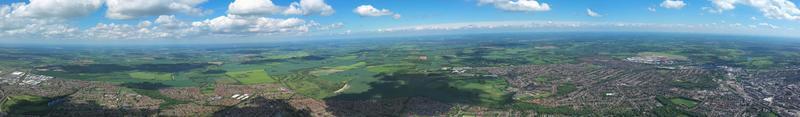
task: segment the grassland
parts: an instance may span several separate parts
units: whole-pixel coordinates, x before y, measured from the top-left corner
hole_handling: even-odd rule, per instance
[[[468,90],[477,91],[478,93],[479,102],[475,103],[486,105],[502,105],[508,103],[510,100],[510,95],[504,91],[508,85],[504,80],[500,79],[494,79],[488,78],[490,79],[475,79],[457,80],[449,82],[450,86],[453,86],[460,90]]]
[[[768,68],[774,65],[775,63],[772,59],[771,57],[754,57],[752,58],[751,58],[747,61],[742,62],[738,63],[738,64],[750,67],[751,68],[756,68],[763,69]]]
[[[763,113],[759,113],[758,116],[759,117],[780,117],[777,113],[773,112],[761,112]]]
[[[270,83],[275,83],[278,81],[271,77],[263,70],[250,70],[248,71],[241,71],[227,72],[226,74],[227,76],[236,80],[240,83],[243,84],[247,85],[251,84]]]
[[[367,69],[368,71],[376,73],[392,73],[404,70],[409,70],[413,68],[414,68],[415,65],[414,64],[406,63],[401,63],[399,64],[389,64],[373,66],[368,66]]]
[[[34,114],[42,112],[46,112],[49,108],[48,107],[48,103],[49,99],[44,97],[40,97],[27,95],[18,95],[14,96],[9,96],[7,100],[1,104],[0,103],[0,108],[10,113],[19,114]]]
[[[325,80],[301,80],[297,80],[283,81],[284,85],[290,88],[296,92],[305,96],[317,99],[321,99],[335,95],[334,91],[339,89],[342,86],[337,83],[333,83]]]
[[[671,98],[673,99],[669,99],[671,100],[669,101],[673,103],[684,107],[691,108],[695,107],[698,103],[697,101],[692,100],[684,98]]]
[[[574,91],[578,89],[577,88],[574,84],[568,83],[564,83],[557,86],[557,90],[556,95],[565,95]]]
[[[160,81],[172,80],[173,78],[173,77],[172,73],[166,73],[148,72],[132,72],[128,74],[130,75],[129,76],[136,79],[151,80],[162,80]]]
[[[266,55],[268,59],[286,59],[302,57],[308,56],[312,55],[310,53],[302,51],[297,51],[299,52],[292,52],[281,54],[270,54]]]
[[[339,72],[350,70],[363,67],[367,65],[367,63],[365,62],[360,62],[353,64],[349,65],[332,67],[323,67],[318,70],[313,71],[309,72],[313,75],[317,76],[321,76]]]
[[[694,100],[689,98],[679,97],[672,97],[658,96],[657,95],[656,100],[664,106],[660,107],[657,108],[652,110],[654,114],[660,117],[687,117],[702,116],[702,114],[697,113],[685,110],[683,109],[694,107],[698,102]]]

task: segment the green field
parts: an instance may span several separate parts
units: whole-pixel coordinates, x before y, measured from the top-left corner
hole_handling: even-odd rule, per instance
[[[564,83],[557,86],[557,90],[556,95],[565,95],[572,92],[577,90],[577,89],[576,85],[569,83]]]
[[[263,70],[251,70],[247,71],[243,71],[227,72],[226,74],[227,76],[236,80],[240,83],[246,85],[251,84],[270,83],[275,83],[278,81],[271,77]]]
[[[10,113],[21,114],[35,114],[41,112],[45,112],[49,109],[48,104],[49,99],[44,97],[40,97],[27,95],[18,95],[14,96],[9,96],[7,100],[3,103],[0,106],[1,109]]]
[[[268,56],[267,59],[287,59],[301,57],[309,56],[312,55],[307,52],[301,51],[298,52],[293,52],[281,54],[273,55],[271,54],[266,56]]]
[[[556,78],[555,78],[547,76],[537,76],[535,79],[535,81],[542,83],[547,83],[553,81],[558,79]]]
[[[751,58],[747,61],[741,62],[737,64],[748,66],[752,68],[768,68],[774,65],[775,63],[772,59],[771,57],[755,57]]]
[[[761,112],[763,113],[759,113],[758,116],[759,117],[780,117],[777,113],[773,112]]]
[[[129,76],[136,79],[151,80],[159,80],[164,81],[169,80],[173,80],[173,76],[172,73],[165,73],[147,72],[132,72],[128,74],[131,75]]]
[[[465,80],[457,80],[449,82],[450,86],[456,87],[458,89],[462,90],[466,90],[479,91],[478,96],[479,100],[478,104],[487,105],[494,105],[496,106],[505,104],[510,101],[510,95],[504,91],[508,85],[505,80],[499,79],[469,79]]]
[[[318,70],[312,71],[309,73],[316,76],[320,76],[327,75],[339,72],[350,70],[363,67],[367,65],[367,63],[365,62],[360,62],[353,64],[349,65],[332,67],[323,67]]]
[[[402,63],[400,64],[389,64],[373,66],[368,66],[367,69],[369,72],[380,73],[390,73],[397,72],[399,71],[412,69],[414,66],[414,64]]]
[[[684,107],[691,108],[695,107],[698,103],[697,101],[692,100],[684,98],[671,98],[673,99],[669,99],[671,100],[669,101],[673,103]]]
[[[683,109],[687,108],[691,108],[697,105],[698,101],[693,100],[693,99],[681,97],[671,97],[657,96],[656,99],[659,103],[663,104],[664,106],[653,109],[653,113],[660,117],[685,117],[702,116],[702,114],[685,110]]]
[[[325,98],[334,95],[334,91],[341,86],[333,84],[329,82],[325,82],[324,80],[293,80],[291,81],[286,81],[285,80],[284,85],[290,88],[298,93],[312,98],[319,99]]]
[[[331,68],[331,69],[342,70],[349,70],[362,67],[368,64],[365,62],[359,62],[357,63],[345,66],[339,66]]]

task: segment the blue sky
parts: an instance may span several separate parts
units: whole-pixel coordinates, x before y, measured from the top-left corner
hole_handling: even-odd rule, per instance
[[[144,0],[3,0],[0,15],[4,16],[0,23],[0,39],[166,39],[223,38],[237,37],[242,38],[265,39],[316,35],[357,36],[361,34],[379,35],[386,32],[401,33],[427,32],[444,30],[455,32],[461,29],[495,30],[499,28],[543,30],[566,27],[562,25],[582,24],[571,29],[579,30],[583,28],[618,30],[673,31],[743,34],[775,36],[800,36],[794,27],[800,27],[800,11],[794,4],[795,0],[545,0],[298,0],[161,0],[155,2]],[[287,13],[294,2],[299,12]],[[589,9],[601,16],[591,16],[587,13]],[[364,12],[354,11],[364,5]],[[235,2],[242,2],[240,6],[230,5]],[[246,5],[265,4],[271,7]],[[232,11],[233,7],[240,8],[240,11]],[[735,8],[728,8],[722,5],[731,5]],[[122,15],[113,16],[112,12]],[[560,25],[554,25],[550,22],[556,22]],[[533,24],[538,26],[521,26]]]

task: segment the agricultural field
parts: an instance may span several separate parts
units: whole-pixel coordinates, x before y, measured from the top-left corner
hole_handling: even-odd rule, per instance
[[[270,83],[274,83],[278,81],[276,80],[270,76],[263,70],[250,70],[248,71],[241,71],[229,72],[225,73],[227,76],[233,79],[238,81],[239,83],[247,85],[251,84]]]
[[[143,72],[132,72],[128,74],[131,75],[129,76],[136,79],[151,80],[163,80],[161,81],[171,80],[173,79],[173,75],[170,73],[161,73]]]

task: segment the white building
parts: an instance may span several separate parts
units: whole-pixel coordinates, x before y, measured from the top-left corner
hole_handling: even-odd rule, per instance
[[[20,76],[26,74],[23,72],[15,71],[17,72],[12,72],[12,75],[15,75]]]

